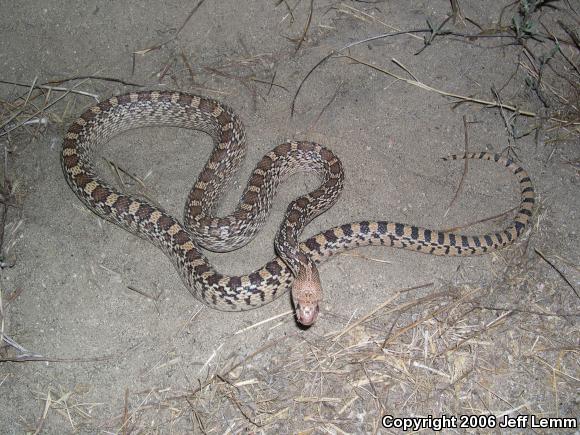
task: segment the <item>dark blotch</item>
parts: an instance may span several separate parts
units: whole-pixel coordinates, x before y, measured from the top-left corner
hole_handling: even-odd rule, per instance
[[[282,269],[278,263],[274,261],[272,261],[266,265],[266,270],[267,268],[268,272],[274,276],[279,276],[282,271]]]
[[[213,174],[213,170],[205,168],[200,174],[198,178],[198,180],[203,182],[206,183],[210,182],[212,180],[214,172]]]
[[[395,234],[400,237],[402,237],[404,233],[404,229],[405,225],[398,223],[396,223],[395,226]]]
[[[175,223],[173,219],[168,216],[163,216],[158,220],[158,224],[161,229],[165,231],[167,230]]]
[[[81,188],[84,189],[87,184],[92,180],[88,175],[84,173],[77,174],[74,178],[75,183]]]
[[[308,248],[312,251],[317,251],[320,247],[319,245],[314,238],[309,238],[305,243]]]
[[[243,202],[248,203],[246,204],[252,205],[256,203],[259,196],[257,192],[253,191],[246,191],[243,198]]]
[[[153,212],[153,208],[150,205],[146,204],[141,204],[139,208],[136,213],[137,217],[142,220],[148,218],[151,214]]]
[[[296,200],[296,204],[301,208],[305,208],[309,203],[309,201],[308,199],[304,197],[301,197]]]
[[[232,139],[232,130],[230,129],[228,130],[222,131],[221,134],[220,139],[222,143],[229,143]]]
[[[195,272],[199,275],[201,275],[207,272],[209,272],[210,269],[207,264],[203,264],[199,265],[194,268]],[[190,250],[189,252],[191,252]]]
[[[120,196],[115,203],[114,206],[119,212],[120,213],[126,213],[128,210],[131,201],[128,197],[124,196]]]
[[[216,106],[215,102],[211,100],[204,98],[202,98],[200,102],[199,109],[202,111],[209,112],[213,112]]]
[[[242,285],[240,277],[236,276],[232,276],[234,277],[231,277],[228,283],[228,286],[233,289],[237,289],[241,288]]]
[[[221,278],[222,277],[218,274],[214,273],[214,274],[208,276],[207,278],[207,282],[209,286],[215,286],[219,285],[219,281]]]
[[[110,192],[109,190],[101,186],[97,186],[93,191],[91,195],[94,200],[98,202],[104,202],[108,196],[109,196]]]
[[[324,233],[324,237],[331,243],[333,243],[337,241],[337,237],[336,236],[332,230],[329,230]]]
[[[82,131],[83,127],[77,123],[75,122],[69,127],[68,132],[76,134],[78,134]]]
[[[449,241],[450,246],[456,246],[456,238],[455,234],[451,233],[449,235]]]
[[[318,189],[310,193],[310,196],[315,199],[317,199],[324,195],[325,192],[324,189]]]
[[[180,93],[178,101],[178,104],[185,106],[189,106],[191,105],[192,97],[191,95],[183,93]]]
[[[275,148],[274,149],[273,151],[279,156],[282,156],[288,153],[291,149],[291,144],[288,142],[284,142],[286,143],[281,144]]]
[[[368,234],[370,231],[369,226],[369,222],[367,221],[363,221],[361,222],[360,223],[360,232],[364,234]]]
[[[418,235],[419,230],[418,227],[414,226],[412,226],[411,231],[411,237],[412,239],[417,240],[419,237],[419,233]]]
[[[347,224],[345,224],[340,227],[344,234],[348,237],[352,236],[353,232],[352,231],[351,225]]]
[[[78,163],[79,159],[78,155],[74,154],[76,155],[72,155],[64,156],[63,160],[65,165],[67,168],[71,168],[75,167]]]
[[[262,280],[261,276],[257,272],[253,272],[248,276],[252,285],[257,287],[258,286],[261,284]]]
[[[378,224],[377,232],[380,234],[385,234],[387,231],[387,223],[384,221],[379,221]]]
[[[185,231],[181,230],[176,234],[175,233],[174,239],[177,244],[182,245],[189,241],[190,239],[188,235]]]
[[[186,256],[185,254],[187,260],[191,262],[192,261],[197,259],[200,258],[200,254],[199,253],[196,249],[192,249],[192,250],[187,251]]]
[[[86,110],[81,116],[81,118],[88,122],[89,121],[94,118],[95,118],[96,114],[91,110]]]

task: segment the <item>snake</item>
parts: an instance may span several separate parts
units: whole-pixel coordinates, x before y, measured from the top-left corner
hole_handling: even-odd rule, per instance
[[[194,297],[212,308],[224,311],[241,311],[263,306],[290,290],[297,322],[309,327],[317,320],[323,298],[322,286],[318,269],[320,264],[339,253],[362,246],[377,245],[399,248],[440,256],[472,256],[490,253],[513,243],[522,235],[532,216],[534,201],[534,189],[528,173],[514,161],[499,154],[480,152],[451,155],[442,160],[474,159],[492,161],[510,171],[519,181],[520,202],[518,211],[505,229],[480,235],[465,235],[383,220],[351,222],[325,230],[301,242],[299,238],[305,225],[336,203],[344,185],[344,173],[341,161],[330,149],[313,142],[291,140],[278,145],[261,159],[253,171],[234,211],[226,216],[216,216],[214,210],[226,188],[242,162],[247,148],[245,131],[240,119],[228,106],[210,98],[182,92],[152,90],[135,92],[109,98],[89,108],[70,125],[64,137],[61,155],[61,166],[68,185],[85,206],[97,215],[152,243],[169,258]],[[125,193],[103,179],[94,165],[95,153],[114,136],[132,129],[152,126],[178,127],[204,132],[212,138],[215,147],[188,195],[182,222],[148,199]],[[292,174],[303,171],[316,173],[322,183],[314,190],[293,200],[288,206],[274,242],[276,255],[271,261],[251,273],[238,276],[225,274],[216,270],[203,253],[204,249],[219,252],[235,250],[248,243],[264,225],[280,183]]]

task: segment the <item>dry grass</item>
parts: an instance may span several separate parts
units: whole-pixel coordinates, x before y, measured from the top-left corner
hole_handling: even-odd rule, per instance
[[[559,410],[566,412],[560,404],[573,398],[580,382],[577,373],[578,347],[573,338],[578,311],[554,312],[547,306],[534,303],[535,291],[530,291],[528,300],[494,303],[498,294],[517,293],[516,289],[537,287],[537,277],[525,266],[508,268],[493,288],[455,286],[417,298],[417,288],[391,292],[392,296],[367,314],[342,324],[336,331],[306,339],[298,332],[284,339],[277,337],[245,357],[241,355],[217,365],[200,385],[184,386],[177,392],[174,386],[159,385],[151,390],[129,394],[128,409],[102,424],[118,433],[125,429],[129,432],[194,429],[206,433],[229,431],[237,432],[245,428],[269,433],[283,431],[288,427],[301,428],[303,432],[330,433],[377,432],[382,416],[387,414],[412,416],[478,414],[548,416]],[[529,391],[542,392],[541,397],[530,395]]]

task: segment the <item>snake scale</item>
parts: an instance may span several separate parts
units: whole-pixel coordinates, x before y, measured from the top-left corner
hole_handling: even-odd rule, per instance
[[[234,212],[227,217],[215,217],[212,213],[218,199],[240,164],[246,149],[245,133],[239,118],[226,106],[211,99],[179,92],[145,91],[113,97],[87,110],[69,127],[63,142],[61,161],[66,181],[83,203],[96,214],[150,241],[169,257],[192,294],[212,308],[228,311],[246,310],[267,304],[290,288],[298,322],[307,325],[314,323],[318,315],[322,292],[317,266],[335,254],[361,246],[383,245],[436,255],[455,256],[469,256],[489,253],[512,243],[522,234],[531,216],[534,203],[534,191],[529,176],[523,168],[507,158],[485,152],[451,156],[445,159],[480,159],[493,161],[507,169],[518,178],[521,194],[519,210],[510,225],[501,231],[483,235],[462,235],[385,221],[365,221],[350,223],[326,230],[300,243],[298,239],[305,225],[335,203],[342,189],[344,176],[340,160],[328,149],[311,142],[289,141],[278,146],[263,157],[254,170]],[[145,126],[173,126],[203,131],[211,136],[215,145],[210,157],[189,194],[183,224],[160,208],[143,199],[123,193],[105,181],[98,175],[92,162],[93,151],[119,132]],[[216,251],[233,250],[246,244],[263,226],[280,180],[298,171],[313,171],[321,177],[322,183],[317,189],[292,201],[288,207],[275,241],[277,256],[258,270],[243,276],[228,276],[216,271],[201,252],[201,247]]]

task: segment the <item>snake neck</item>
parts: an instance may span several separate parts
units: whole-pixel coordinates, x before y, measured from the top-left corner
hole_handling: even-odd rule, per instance
[[[316,322],[320,309],[320,304],[322,301],[322,287],[319,276],[318,269],[311,261],[309,264],[301,266],[292,287],[291,293],[296,315],[297,321],[305,326],[309,326]]]

